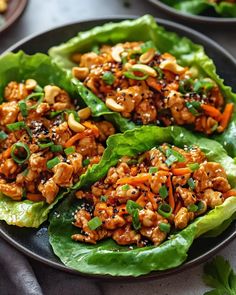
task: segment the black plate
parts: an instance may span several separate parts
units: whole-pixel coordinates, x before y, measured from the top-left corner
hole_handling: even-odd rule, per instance
[[[0,222],[0,235],[21,251],[34,258],[49,265],[68,272],[83,275],[77,271],[70,269],[63,265],[53,253],[48,241],[47,226],[47,222],[38,229],[18,228],[14,226],[9,226],[4,222]],[[103,24],[109,21],[119,21],[133,17],[128,16],[126,17],[113,17],[102,19],[91,20],[83,21],[50,30],[39,35],[29,37],[11,47],[8,51],[14,51],[23,50],[30,55],[40,51],[45,53],[52,46],[65,41],[77,34],[78,31],[87,30],[95,26]],[[195,31],[178,24],[164,20],[157,19],[158,23],[164,26],[169,30],[192,39],[192,41],[203,45],[208,55],[215,61],[219,75],[225,79],[225,84],[232,86],[236,92],[236,63],[232,56],[221,47],[210,39]],[[230,227],[222,234],[216,238],[200,238],[195,240],[189,252],[189,256],[186,262],[180,267],[166,271],[158,272],[153,272],[141,278],[153,278],[166,276],[183,270],[204,261],[214,254],[232,240],[236,235],[236,221],[230,225]],[[92,277],[110,279],[129,279],[134,280],[137,278],[129,277],[117,277],[93,275],[85,275],[88,277]]]
[[[219,16],[219,17],[212,16],[194,15],[189,13],[185,13],[171,7],[158,0],[148,0],[149,2],[153,4],[162,11],[175,18],[181,20],[189,21],[195,23],[202,24],[221,25],[219,26],[226,25],[236,25],[236,18],[228,18]]]

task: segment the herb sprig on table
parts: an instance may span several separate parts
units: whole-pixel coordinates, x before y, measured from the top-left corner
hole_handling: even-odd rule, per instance
[[[236,275],[234,271],[231,267],[228,261],[227,261],[221,256],[217,256],[210,262],[205,264],[204,269],[203,280],[205,284],[215,289],[204,293],[204,295],[236,295]]]

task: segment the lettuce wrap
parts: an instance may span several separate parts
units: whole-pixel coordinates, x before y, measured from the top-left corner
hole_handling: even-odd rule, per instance
[[[87,52],[97,45],[106,44],[114,44],[126,41],[147,41],[152,40],[157,48],[161,53],[168,52],[176,57],[177,61],[180,65],[189,67],[195,77],[202,78],[209,77],[217,83],[223,94],[227,103],[236,101],[236,94],[233,93],[230,87],[224,85],[223,80],[217,75],[215,66],[212,60],[206,55],[202,46],[195,44],[190,40],[184,37],[181,37],[174,33],[166,31],[164,28],[158,25],[153,17],[148,14],[135,20],[128,20],[117,23],[108,23],[102,26],[94,28],[88,31],[78,33],[78,35],[67,42],[58,46],[53,47],[49,50],[49,54],[58,65],[66,69],[70,72],[71,68],[76,65],[70,59],[71,54],[78,52]],[[135,127],[134,123],[122,117],[119,113],[115,113],[108,109],[106,105],[99,98],[83,85],[83,83],[74,78],[71,82],[77,86],[78,91],[86,103],[92,110],[93,116],[105,115],[108,120],[115,120],[116,124],[122,132]],[[236,110],[227,129],[222,135],[215,135],[215,139],[221,143],[231,156],[236,156],[236,143],[233,139],[236,135]]]
[[[62,88],[68,92],[72,98],[78,98],[77,90],[72,83],[69,75],[55,64],[51,62],[51,60],[47,55],[39,53],[31,56],[27,55],[22,52],[18,52],[17,54],[11,53],[4,56],[0,59],[0,103],[3,103],[3,94],[5,86],[11,81],[17,81],[19,82],[31,78],[37,80],[38,84],[42,87],[49,84],[54,84]],[[50,205],[45,202],[33,202],[28,200],[20,201],[15,201],[0,194],[0,219],[5,221],[11,225],[16,225],[22,227],[39,227],[47,218],[49,212],[52,208],[66,192],[65,191],[61,191],[54,202]]]
[[[236,197],[227,198],[223,204],[210,211],[205,215],[196,219],[183,230],[173,234],[170,238],[158,247],[152,246],[131,249],[125,246],[119,246],[113,240],[109,239],[99,242],[95,245],[91,245],[75,242],[71,239],[71,235],[79,232],[72,224],[73,218],[72,214],[80,204],[82,200],[77,200],[72,196],[61,203],[50,217],[49,238],[54,252],[61,260],[65,265],[83,273],[96,274],[108,274],[114,276],[137,276],[145,274],[155,270],[164,270],[179,266],[186,260],[188,251],[195,238],[216,228],[219,233],[226,228],[225,223],[229,224],[235,217],[236,207]],[[73,187],[74,191],[81,188],[85,189],[106,175],[110,167],[116,165],[122,156],[134,156],[161,144],[165,142],[181,147],[188,145],[194,144],[199,146],[205,154],[208,160],[220,163],[224,168],[227,174],[229,182],[234,189],[236,186],[236,165],[233,159],[228,156],[222,145],[215,141],[198,136],[191,133],[185,129],[180,127],[169,127],[163,128],[152,126],[145,126],[125,133],[111,136],[107,142],[107,147],[99,164],[95,165],[84,174],[79,183]]]
[[[182,0],[178,1],[172,0],[162,0],[160,1],[182,12],[191,14],[196,15],[203,13],[207,10],[210,9],[214,9],[215,12],[219,15],[223,17],[236,17],[236,4],[223,1],[220,3],[215,3],[211,2],[208,0]]]

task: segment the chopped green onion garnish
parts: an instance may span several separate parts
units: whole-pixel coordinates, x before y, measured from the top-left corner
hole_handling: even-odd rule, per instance
[[[65,149],[64,150],[65,154],[68,155],[69,155],[75,152],[75,148],[76,147],[73,146],[69,147]]]
[[[27,167],[22,173],[22,174],[24,177],[27,176],[28,172],[29,174],[29,169]]]
[[[106,84],[111,85],[114,83],[115,79],[115,76],[111,73],[113,72],[107,71],[105,72],[104,73],[102,77],[102,79]]]
[[[63,149],[62,145],[52,145],[51,147],[50,145],[50,150],[53,152],[62,152],[63,150]]]
[[[184,156],[178,152],[172,149],[168,148],[166,151],[166,156],[169,157],[172,155],[176,158],[178,162],[185,162],[186,160]]]
[[[148,41],[146,42],[142,44],[141,44],[140,48],[141,46],[141,53],[144,53],[148,51],[149,49],[154,48],[156,51],[156,47],[153,41]]]
[[[149,173],[152,173],[150,174],[155,173],[159,170],[158,169],[157,167],[150,167],[149,169]]]
[[[197,163],[189,163],[191,164],[187,164],[187,168],[188,167],[193,171],[195,171],[199,169],[200,165]]]
[[[6,140],[4,139],[8,138],[8,136],[4,131],[0,131],[0,140]]]
[[[18,122],[17,122],[9,124],[6,125],[9,130],[14,132],[15,131],[22,130],[20,129],[25,129],[26,127],[26,125],[24,121],[20,121]]]
[[[172,209],[169,204],[161,204],[158,208],[158,213],[163,216],[163,217],[168,218],[170,217],[172,213]]]
[[[124,76],[127,78],[135,80],[145,80],[147,79],[149,75],[146,74],[142,76],[137,76],[132,72],[135,71],[134,69],[129,69],[129,71],[125,72],[124,71]],[[136,72],[140,72],[140,70],[137,71],[137,69]]]
[[[152,68],[156,70],[155,71],[158,73],[158,78],[161,79],[162,79],[164,75],[163,72],[159,67],[155,66]]]
[[[14,161],[19,164],[23,164],[26,160],[27,161],[30,156],[30,150],[27,144],[20,142],[18,142],[14,144],[11,149],[11,156]]]
[[[36,85],[36,87],[34,89],[35,92],[41,92],[42,93],[43,92],[43,88],[38,85]]]
[[[27,195],[26,190],[26,188],[23,188],[22,191],[22,198],[25,199],[26,199]]]
[[[208,91],[212,89],[214,87],[214,83],[207,81],[202,80],[202,81],[199,80],[195,82],[194,84],[193,91],[195,92],[199,92],[197,93],[204,91],[202,90],[207,91]]]
[[[162,199],[165,199],[168,195],[168,191],[166,185],[162,185],[159,190],[159,194]]]
[[[134,226],[135,230],[138,230],[141,226],[139,219],[139,213],[138,211],[142,209],[143,209],[140,205],[135,202],[131,200],[128,200],[127,204],[126,205],[126,209],[128,213],[132,216],[132,220],[133,228]]]
[[[132,224],[135,230],[139,230],[141,228],[141,224],[139,218],[139,211],[140,210],[136,209],[132,212]]]
[[[75,110],[67,110],[65,111],[69,114],[72,113],[74,117],[74,119],[78,122],[80,122],[80,118],[78,114]]]
[[[175,162],[179,160],[173,155],[170,155],[166,160],[165,163],[168,165],[166,166],[170,166]]]
[[[193,84],[193,80],[191,78],[189,79],[180,80],[179,83],[179,92],[183,94],[187,93],[192,91]]]
[[[83,160],[82,165],[83,163],[83,167],[88,166],[90,163],[90,159],[87,159]]]
[[[131,214],[132,210],[137,209],[141,209],[139,210],[143,209],[142,206],[141,206],[135,202],[131,200],[128,200],[126,206],[126,208],[129,214]]]
[[[102,225],[102,221],[99,217],[96,217],[92,218],[89,222],[88,220],[88,225],[91,230],[95,230]]]
[[[202,211],[206,206],[206,204],[204,202],[200,201],[197,203],[198,209],[198,211]]]
[[[189,186],[193,191],[195,187],[195,183],[193,179],[194,178],[189,178],[187,183],[188,183]]]
[[[194,212],[198,211],[198,206],[194,204],[190,204],[192,205],[189,205],[187,209],[189,210],[187,211]]]
[[[216,125],[215,123],[211,129],[212,133],[213,132],[216,130],[217,130],[218,126],[218,123],[216,123]]]
[[[194,116],[198,116],[200,114],[197,109],[200,107],[200,102],[194,101],[192,102],[186,102],[186,107],[188,108],[189,112],[191,112]]]
[[[50,142],[46,143],[38,143],[38,146],[42,149],[44,149],[52,146],[55,144],[53,142]]]
[[[49,118],[51,119],[55,117],[63,112],[65,112],[61,110],[59,111],[54,111],[49,114]]]
[[[50,160],[46,162],[48,163],[46,165],[48,169],[51,169],[55,166],[61,162],[59,158],[57,157],[54,158]]]
[[[171,225],[169,223],[165,223],[163,222],[159,224],[159,228],[162,232],[169,233],[171,228]]]
[[[100,52],[99,47],[98,45],[94,45],[91,49],[91,52],[93,52],[97,54],[101,53]]]
[[[124,191],[126,191],[130,189],[130,186],[127,184],[124,185],[120,188]]]
[[[107,196],[102,195],[100,198],[101,203],[102,202],[106,202],[107,200]]]
[[[44,93],[40,92],[35,93],[35,92],[26,97],[25,101],[26,101],[30,100],[34,98],[38,98],[37,101],[37,103],[30,107],[27,108],[29,109],[33,109],[37,108],[38,105],[42,102],[44,95]]]
[[[134,159],[129,159],[131,160],[128,160],[127,164],[130,165],[134,165],[138,163],[138,160]]]
[[[20,100],[18,104],[20,109],[20,110],[23,117],[27,117],[28,115],[27,105],[26,105],[25,101],[21,100],[21,102]]]

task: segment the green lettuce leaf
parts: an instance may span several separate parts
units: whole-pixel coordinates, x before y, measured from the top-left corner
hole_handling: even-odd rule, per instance
[[[70,59],[71,54],[75,52],[85,52],[90,50],[94,45],[109,44],[113,44],[126,41],[145,41],[152,40],[157,48],[160,52],[168,52],[172,54],[176,57],[179,64],[183,66],[188,66],[195,76],[201,78],[209,77],[218,84],[227,102],[236,102],[236,94],[233,93],[230,87],[224,85],[224,81],[217,75],[215,66],[212,60],[206,54],[202,46],[195,44],[187,38],[178,36],[177,34],[167,31],[162,27],[158,25],[153,17],[149,14],[134,20],[128,20],[117,23],[108,23],[102,26],[96,27],[88,31],[78,33],[78,35],[67,42],[52,48],[48,51],[55,63],[69,71],[75,65]],[[90,106],[94,115],[107,115],[107,119],[112,121],[119,126],[121,131],[132,129],[135,125],[126,119],[121,117],[118,113],[111,112],[101,100],[84,86],[83,84],[75,79],[72,82],[76,85],[81,96],[89,107]],[[216,140],[222,143],[231,156],[236,156],[236,141],[234,140],[236,133],[236,109],[234,115],[226,131],[223,134],[215,136]]]
[[[236,4],[230,3],[224,1],[220,3],[213,3],[207,0],[181,0],[177,1],[173,0],[162,0],[160,1],[182,12],[197,15],[203,13],[209,9],[214,9],[215,12],[221,16],[226,17],[236,17]]]
[[[51,61],[51,60],[47,55],[39,53],[31,56],[27,55],[22,52],[15,53],[9,53],[0,58],[0,104],[3,100],[3,94],[5,86],[11,81],[17,81],[19,82],[31,78],[36,80],[42,87],[48,84],[54,84],[64,89],[70,94],[72,98],[78,98],[77,90],[71,81],[70,75],[64,71]],[[24,227],[37,227],[46,220],[49,212],[58,201],[65,193],[61,193],[57,197],[55,201],[50,205],[45,202],[32,202],[28,200],[22,201],[14,201],[8,197],[0,196],[0,220],[4,220],[9,224]]]
[[[127,247],[118,245],[110,239],[100,242],[95,245],[74,242],[71,238],[72,234],[78,233],[78,230],[71,224],[73,220],[72,212],[76,210],[81,202],[72,197],[64,200],[51,216],[50,220],[49,233],[50,242],[53,248],[54,253],[61,259],[64,264],[81,272],[93,274],[109,274],[115,276],[137,276],[145,274],[155,270],[164,270],[178,266],[186,260],[188,251],[195,238],[220,226],[225,220],[229,220],[236,211],[236,197],[229,197],[223,204],[210,211],[205,215],[198,218],[185,229],[174,235],[158,247],[153,246],[131,249]],[[225,169],[230,183],[232,187],[236,187],[236,165],[232,159],[218,142],[208,139],[204,139],[191,133],[185,129],[180,127],[169,127],[163,128],[152,126],[145,126],[138,129],[128,131],[123,134],[112,135],[107,142],[107,148],[99,164],[95,165],[84,174],[80,181],[73,189],[86,188],[96,181],[105,176],[110,167],[116,165],[119,159],[124,155],[133,156],[166,142],[182,147],[185,145],[196,144],[203,150],[210,161],[215,161],[221,163]]]

